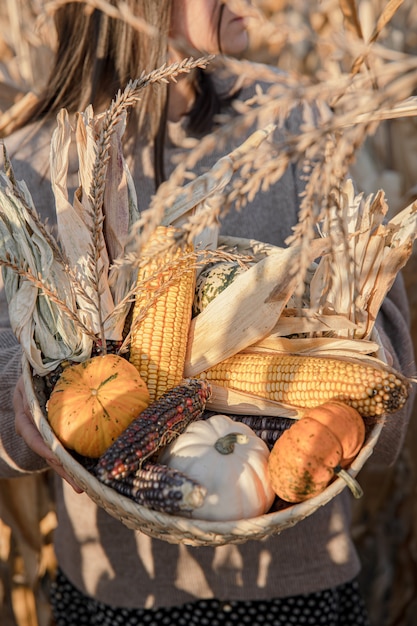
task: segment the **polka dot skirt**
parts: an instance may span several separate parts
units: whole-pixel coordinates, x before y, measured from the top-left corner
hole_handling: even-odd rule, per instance
[[[60,570],[52,588],[51,600],[55,626],[192,626],[320,626],[370,626],[356,580],[330,590],[304,595],[261,601],[237,601],[223,602],[213,599],[202,600],[175,607],[155,609],[127,609],[111,607],[83,595],[71,584]]]

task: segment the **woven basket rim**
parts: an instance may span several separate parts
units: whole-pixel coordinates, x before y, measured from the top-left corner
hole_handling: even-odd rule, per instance
[[[80,488],[99,506],[103,508],[111,515],[132,529],[141,531],[148,535],[172,543],[181,543],[197,546],[215,546],[230,543],[241,543],[255,539],[263,539],[273,534],[277,534],[294,525],[328,503],[346,487],[345,481],[338,477],[320,494],[303,502],[294,504],[282,510],[271,512],[253,518],[231,521],[209,521],[157,512],[136,503],[100,482],[65,449],[53,432],[42,408],[35,388],[30,365],[27,359],[23,356],[23,376],[27,395],[36,426],[48,447],[52,450],[68,473]],[[355,477],[372,453],[381,431],[383,424],[382,420],[374,425],[363,447],[348,469],[349,473]]]

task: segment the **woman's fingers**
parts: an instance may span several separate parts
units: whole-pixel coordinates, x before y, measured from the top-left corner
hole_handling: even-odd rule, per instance
[[[56,457],[52,457],[54,458],[50,460],[46,459],[49,466],[74,489],[75,492],[79,493],[83,493],[83,491],[74,481],[71,477],[65,470],[61,463],[60,463]]]
[[[27,400],[22,377],[21,377],[16,386],[13,399],[13,403],[15,412],[15,426],[16,432],[25,442],[30,449],[45,460],[51,468],[70,484],[73,489],[78,493],[82,493],[82,491],[74,481],[68,474],[60,462],[46,444],[43,439],[34,423],[30,408]]]

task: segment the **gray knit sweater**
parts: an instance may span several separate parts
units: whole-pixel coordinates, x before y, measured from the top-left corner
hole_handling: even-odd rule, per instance
[[[243,599],[262,599],[311,592],[335,586],[351,579],[359,572],[360,564],[349,532],[351,495],[347,490],[309,517],[281,534],[263,541],[215,548],[172,545],[128,529],[99,508],[84,494],[79,495],[57,477],[55,493],[58,527],[55,533],[55,546],[59,564],[71,581],[85,593],[112,605],[146,608],[181,604],[198,598]],[[222,222],[222,232],[229,235],[249,237],[282,246],[297,220],[298,197],[301,187],[297,169],[290,167],[282,178],[267,191],[261,192],[240,213],[232,212]],[[45,469],[43,460],[35,456],[15,433],[11,397],[20,369],[20,349],[8,326],[7,309],[3,293],[0,303],[0,477],[10,477]],[[6,140],[17,178],[24,179],[42,216],[52,218],[53,199],[48,180],[48,164],[51,126],[26,128]],[[379,315],[378,328],[384,345],[391,354],[398,369],[408,373],[413,365],[412,345],[409,334],[407,301],[401,280],[397,280]],[[402,444],[411,407],[411,399],[405,409],[388,419],[370,462],[393,463]],[[149,147],[141,152],[141,166],[135,174],[140,208],[146,208],[154,191],[150,166],[151,154]],[[171,157],[183,153],[181,143],[186,133],[182,124],[171,125],[166,157],[167,172],[172,169]],[[214,153],[197,169],[198,173],[234,146],[230,145],[220,153]],[[239,97],[245,98],[251,93],[244,89]]]

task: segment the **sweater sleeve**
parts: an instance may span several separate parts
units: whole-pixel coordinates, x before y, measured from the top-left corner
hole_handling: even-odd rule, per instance
[[[48,468],[46,462],[32,451],[15,431],[15,417],[13,405],[13,396],[15,387],[21,373],[21,348],[10,327],[7,302],[0,271],[0,478],[7,478],[21,475],[23,473],[36,472]],[[50,224],[54,223],[53,207],[54,201],[50,183],[47,178],[51,128],[45,125],[42,129],[38,123],[17,132],[8,138],[5,142],[17,180],[24,180],[30,191],[35,204],[43,219],[48,218]]]
[[[7,301],[0,271],[0,478],[9,478],[21,475],[23,473],[36,472],[48,467],[45,461],[31,450],[20,436],[15,432],[15,414],[13,404],[13,397],[16,384],[21,374],[21,365],[22,353],[21,348],[10,326]]]
[[[45,461],[31,451],[20,436],[16,434],[13,401],[14,388],[21,373],[21,349],[11,330],[2,328],[0,332],[0,478],[11,478],[26,473],[40,471],[48,467]]]
[[[376,328],[385,351],[393,358],[392,366],[407,377],[415,377],[416,373],[415,367],[413,346],[410,331],[410,321],[407,297],[401,273],[399,274],[390,291],[384,301],[376,321]],[[369,463],[376,464],[393,465],[399,454],[403,444],[408,424],[415,400],[416,392],[416,383],[411,383],[409,398],[403,408],[395,413],[387,416],[380,436]]]

